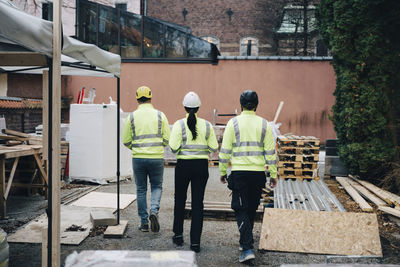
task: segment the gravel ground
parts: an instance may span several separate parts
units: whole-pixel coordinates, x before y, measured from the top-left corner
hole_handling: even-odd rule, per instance
[[[137,228],[140,222],[137,213],[137,206],[135,201],[121,213],[121,219],[129,220],[128,228],[124,237],[119,239],[104,238],[100,235],[87,237],[79,246],[61,245],[61,262],[64,263],[66,257],[74,251],[93,250],[189,250],[189,238],[190,220],[185,220],[185,229],[184,236],[185,242],[183,247],[177,247],[171,241],[173,216],[174,168],[169,167],[165,169],[164,187],[159,218],[161,228],[159,233],[141,233]],[[239,254],[238,247],[239,235],[235,221],[204,220],[201,250],[196,256],[199,266],[241,266],[238,261]],[[381,259],[372,257],[337,257],[322,255],[295,253],[261,252],[256,250],[256,259],[253,264],[257,266],[278,266],[282,264],[353,263],[375,264],[380,263],[400,264],[400,259],[395,257],[385,257]],[[35,196],[30,198],[12,197],[8,203],[10,219],[6,221],[0,222],[0,227],[4,228],[9,233],[43,212],[47,202],[41,197]],[[10,266],[41,266],[41,244],[22,244],[10,243]],[[207,186],[205,197],[205,201],[230,201],[229,190],[219,182],[219,173],[217,168],[213,167],[210,171],[210,176]],[[121,182],[121,193],[136,193],[135,184],[130,181]],[[104,192],[116,192],[116,184],[101,186],[97,191]],[[255,224],[254,234],[256,242],[254,247],[258,247],[258,240],[261,229],[261,222]],[[62,190],[65,195],[67,190]],[[400,251],[398,247],[396,252]]]

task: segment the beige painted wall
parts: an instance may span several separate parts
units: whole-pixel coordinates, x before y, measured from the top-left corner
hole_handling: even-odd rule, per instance
[[[323,141],[327,138],[335,138],[333,126],[327,117],[334,102],[333,92],[335,88],[335,75],[329,61],[290,61],[254,60],[220,60],[218,65],[186,63],[124,63],[122,67],[121,90],[121,108],[125,111],[133,111],[137,106],[135,98],[135,90],[142,85],[148,85],[153,90],[153,105],[165,113],[171,123],[184,116],[184,110],[182,106],[182,99],[187,92],[192,90],[198,93],[202,101],[202,105],[199,111],[200,116],[212,122],[213,116],[213,109],[217,109],[219,113],[233,113],[236,108],[240,111],[239,96],[244,89],[252,89],[258,92],[260,102],[257,114],[272,121],[280,101],[286,102],[277,121],[282,123],[281,134],[290,132],[297,135],[310,135],[318,137]],[[106,78],[80,77],[68,77],[66,95],[73,95],[75,103],[76,102],[78,91],[82,86],[96,88],[96,96],[95,103],[109,103],[109,96],[116,100],[116,79]],[[223,118],[216,122],[227,122]]]

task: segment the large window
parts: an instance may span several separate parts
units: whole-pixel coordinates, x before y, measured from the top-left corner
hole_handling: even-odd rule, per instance
[[[153,18],[125,11],[123,7],[119,6],[115,8],[84,0],[78,0],[77,21],[77,36],[79,40],[86,42],[95,44],[104,49],[121,55],[123,59],[140,60],[170,60],[174,61],[179,60],[194,60],[216,62],[219,51],[215,45],[190,34],[190,29],[185,27]]]

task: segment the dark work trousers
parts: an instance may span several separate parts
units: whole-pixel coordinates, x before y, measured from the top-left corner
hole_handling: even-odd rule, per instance
[[[192,210],[191,215],[191,222],[190,239],[192,245],[200,245],[200,242],[203,224],[203,202],[205,189],[209,175],[208,170],[208,159],[198,159],[188,160],[178,159],[175,169],[175,194],[174,215],[173,232],[177,235],[183,235],[183,228],[185,207],[187,196],[187,191],[189,183],[191,183],[191,206]]]
[[[253,228],[256,211],[259,205],[262,189],[265,185],[266,179],[265,172],[261,171],[232,171],[231,176],[233,185],[231,206],[234,211],[240,234],[240,244],[243,250],[253,249]]]

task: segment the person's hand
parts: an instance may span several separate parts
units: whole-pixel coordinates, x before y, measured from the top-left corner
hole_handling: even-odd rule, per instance
[[[276,187],[277,183],[277,178],[270,178],[270,180],[269,185],[271,189]]]
[[[227,182],[227,175],[222,175],[224,176],[220,176],[220,181],[222,184],[226,184]]]

